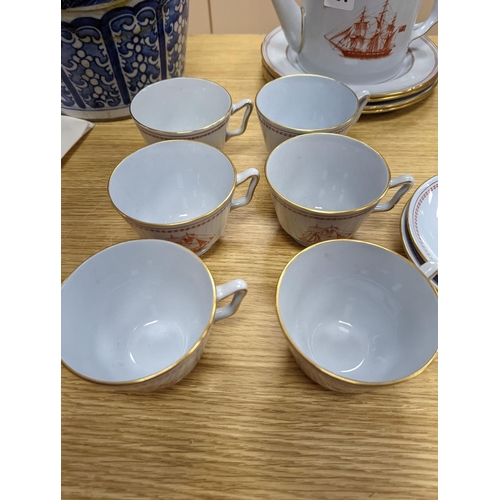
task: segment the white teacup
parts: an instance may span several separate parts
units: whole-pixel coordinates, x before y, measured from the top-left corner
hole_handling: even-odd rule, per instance
[[[255,104],[267,149],[269,153],[280,143],[292,137],[308,133],[326,132],[345,135],[353,124],[357,122],[370,96],[368,91],[364,91],[358,96],[348,87],[342,83],[333,79],[316,75],[290,75],[273,80],[262,87],[256,97]]]
[[[124,390],[154,390],[175,384],[188,374],[196,365],[202,354],[213,323],[233,315],[247,292],[247,285],[241,278],[216,287],[209,270],[200,258],[181,246],[158,240],[134,240],[112,246],[94,255],[78,267],[63,283],[61,293],[61,348],[63,364],[73,372],[84,379]],[[231,304],[217,308],[217,302],[233,294]]]
[[[197,141],[174,140],[156,143],[145,147],[126,157],[115,169],[111,175],[108,184],[108,193],[113,206],[142,238],[164,239],[185,246],[200,256],[208,251],[224,232],[229,212],[248,204],[260,179],[260,173],[256,168],[250,168],[238,174],[229,158],[216,148]],[[247,180],[250,181],[246,196],[233,200],[235,188]]]
[[[375,150],[361,141],[342,135],[320,133],[303,135],[288,140],[277,147],[269,156],[266,164],[265,171],[277,217],[283,229],[302,245],[308,246],[320,241],[350,238],[372,212],[382,212],[390,210],[414,184],[413,176],[407,175],[391,178],[391,172],[383,157]],[[381,202],[388,190],[400,187],[390,200]]]
[[[276,293],[276,303],[278,318],[292,354],[303,371],[312,379],[328,389],[349,392],[354,392],[408,380],[422,372],[435,357],[438,346],[438,296],[429,280],[438,268],[426,269],[426,274],[401,255],[374,244],[352,240],[338,240],[319,243],[301,251],[285,267],[279,280]]]
[[[145,141],[149,144],[165,140],[179,139],[194,140],[206,143],[222,150],[226,141],[235,136],[243,134],[246,129],[249,117],[253,109],[253,102],[249,99],[245,99],[233,105],[231,96],[225,88],[211,81],[195,78],[180,77],[160,81],[150,85],[141,90],[133,99],[130,106],[130,113]],[[229,120],[232,115],[245,107],[241,126],[237,130],[229,131],[228,126]]]

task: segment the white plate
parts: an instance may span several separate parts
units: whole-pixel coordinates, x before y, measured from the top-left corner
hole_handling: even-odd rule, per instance
[[[437,80],[428,87],[423,90],[405,97],[384,101],[369,102],[363,109],[363,114],[380,113],[388,112],[402,109],[417,103],[429,97],[434,89],[437,85]]]
[[[438,262],[438,176],[436,175],[426,181],[416,190],[411,199],[408,208],[407,221],[408,233],[416,249],[422,258],[426,261],[433,261]]]
[[[403,244],[405,252],[409,258],[415,265],[419,267],[423,265],[425,261],[418,253],[414,246],[412,241],[407,231],[407,216],[409,201],[405,206],[402,213],[400,225],[400,231]],[[432,281],[435,287],[438,288],[438,275],[436,275]]]
[[[382,83],[365,85],[348,85],[357,93],[365,89],[371,93],[371,100],[412,93],[419,90],[430,84],[433,78],[437,78],[438,64],[438,53],[436,45],[424,35],[410,44],[409,50],[404,60],[400,73],[390,80]],[[268,33],[264,40],[261,50],[264,63],[270,73],[275,77],[279,77],[292,74],[304,73],[295,60],[297,55],[289,48],[281,26]]]

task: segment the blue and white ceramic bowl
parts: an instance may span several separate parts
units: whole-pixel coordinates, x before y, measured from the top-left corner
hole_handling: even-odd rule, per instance
[[[148,85],[167,78],[183,76],[188,25],[189,0],[62,0],[61,23],[62,44],[61,49],[61,109],[63,114],[79,118],[95,120],[120,118],[129,116],[129,106],[135,94]]]

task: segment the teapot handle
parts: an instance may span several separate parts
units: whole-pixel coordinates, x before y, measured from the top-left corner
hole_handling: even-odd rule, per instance
[[[435,25],[438,21],[438,0],[435,0],[432,10],[428,18],[424,21],[416,24],[413,28],[411,37],[410,42],[422,36],[429,31],[430,28]]]

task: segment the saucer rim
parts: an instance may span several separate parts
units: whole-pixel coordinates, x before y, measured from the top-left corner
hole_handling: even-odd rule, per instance
[[[437,73],[435,78],[431,79],[429,86],[407,96],[403,96],[396,98],[372,102],[370,100],[362,110],[362,114],[380,114],[400,110],[415,104],[431,96],[438,84]],[[275,78],[269,71],[263,63],[262,71],[263,69],[263,74],[266,84],[275,79]]]
[[[421,83],[399,90],[391,92],[372,94],[369,101],[374,101],[373,102],[393,99],[393,98],[409,96],[427,87],[437,79],[438,73],[436,63],[436,69],[434,74],[434,68]],[[270,38],[283,31],[281,26],[278,26],[266,35],[261,45],[261,54],[262,64],[269,74],[275,78],[279,78],[283,76],[289,76],[279,74],[276,70],[272,68],[266,59],[264,51],[265,45],[270,43]],[[431,49],[437,63],[438,48],[436,44],[425,35],[424,35],[414,41],[416,43],[421,41],[427,44]],[[309,74],[297,69],[297,74]]]
[[[395,102],[391,101],[381,102],[375,102],[372,106],[369,102],[363,110],[363,114],[373,114],[382,113],[400,110],[420,102],[430,97],[436,88],[438,82],[435,80],[432,84],[420,91],[406,98],[394,99]]]
[[[418,197],[427,187],[436,182],[438,182],[438,173],[420,184],[411,197],[409,201],[406,219],[407,233],[415,249],[421,258],[425,261],[435,260],[437,262],[437,256],[435,256],[433,251],[427,247],[423,241],[419,241],[418,235],[410,216],[410,212],[413,213],[415,201]]]
[[[409,206],[411,200],[408,200],[403,208],[400,220],[400,224],[399,228],[400,236],[403,246],[404,251],[407,256],[416,266],[420,267],[427,261],[423,258],[411,248],[412,242],[408,234],[406,221],[407,221],[408,206]],[[438,284],[435,280],[435,277],[429,282],[438,290]]]

